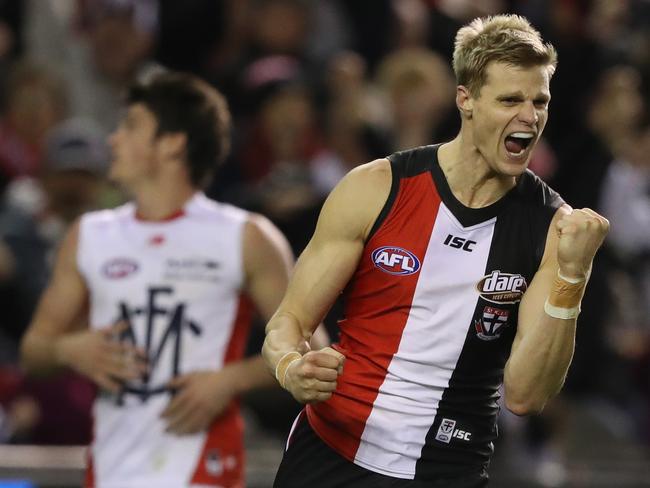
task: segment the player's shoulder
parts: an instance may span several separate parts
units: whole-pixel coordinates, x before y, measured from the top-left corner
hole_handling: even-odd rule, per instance
[[[187,215],[194,220],[236,224],[241,224],[250,219],[250,212],[234,205],[228,203],[220,202],[209,197],[202,193],[199,193],[192,198],[186,208]]]
[[[323,205],[316,230],[318,235],[344,235],[355,239],[361,236],[365,236],[388,199],[392,185],[391,167],[388,159],[382,158],[355,167],[341,180],[330,194]]]
[[[271,220],[261,214],[250,212],[244,226],[243,241],[246,256],[249,256],[257,251],[263,251],[270,246],[280,250],[284,254],[288,256],[292,256],[292,252],[289,244],[286,238]]]
[[[551,220],[557,215],[559,210],[567,206],[561,195],[552,188],[543,180],[530,170],[526,170],[520,177],[514,192],[514,202],[517,204],[510,208],[519,209],[520,212],[524,212],[526,220],[538,220],[545,225],[550,224]]]
[[[384,202],[387,194],[390,190],[392,180],[390,162],[384,158],[360,165],[351,170],[336,186],[326,201],[325,208],[335,208],[341,212],[347,213],[351,211],[357,214],[368,207],[372,207],[378,201]]]
[[[89,211],[84,213],[75,219],[70,225],[66,231],[66,235],[61,246],[62,250],[76,250],[79,244],[85,242],[102,242],[106,235],[121,225],[123,221],[130,218],[135,212],[135,205],[129,202],[114,208]]]
[[[397,178],[404,177],[410,177],[429,172],[436,163],[438,150],[441,144],[432,144],[423,146],[415,147],[393,153],[387,158],[390,162],[392,171]]]
[[[388,158],[380,158],[355,167],[347,174],[344,180],[352,180],[360,183],[367,180],[380,179],[385,179],[387,176],[390,177],[391,171],[390,162]]]
[[[520,177],[515,194],[518,205],[511,207],[518,210],[516,214],[528,229],[532,229],[537,243],[535,247],[535,257],[539,267],[545,263],[550,256],[554,255],[557,244],[557,236],[554,230],[554,223],[563,216],[571,212],[571,207],[565,203],[564,199],[544,181],[532,171],[528,170]]]
[[[132,217],[135,213],[135,206],[133,202],[128,202],[114,208],[90,211],[83,214],[79,219],[79,224],[81,227],[90,226],[104,226],[119,222]]]
[[[391,165],[388,159],[381,158],[355,167],[347,173],[337,185],[330,195],[329,200],[334,199],[338,201],[342,201],[345,205],[352,204],[362,204],[372,197],[382,193],[382,189],[390,189],[392,177]]]
[[[532,171],[527,169],[521,176],[516,188],[516,196],[518,201],[528,206],[536,207],[542,209],[546,212],[553,214],[566,203],[561,195],[553,189],[544,181]]]

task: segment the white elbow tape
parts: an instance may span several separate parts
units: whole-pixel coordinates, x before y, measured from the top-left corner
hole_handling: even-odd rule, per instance
[[[573,319],[577,318],[580,312],[580,306],[570,308],[558,307],[550,304],[547,298],[544,305],[544,310],[546,314],[552,317],[560,319]]]
[[[286,375],[289,368],[292,363],[302,358],[302,356],[299,352],[295,351],[291,351],[284,354],[280,359],[276,365],[275,372],[275,376],[280,385],[284,388],[285,387]]]

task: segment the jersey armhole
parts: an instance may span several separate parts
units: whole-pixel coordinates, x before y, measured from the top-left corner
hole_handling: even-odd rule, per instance
[[[251,213],[244,211],[236,229],[236,244],[235,248],[238,255],[237,263],[238,261],[237,276],[237,288],[241,294],[246,294],[245,290],[247,285],[247,276],[245,258],[246,260],[244,249],[245,247],[246,231],[248,225],[256,225],[251,221],[254,217],[253,213]]]
[[[544,240],[543,246],[541,246],[541,253],[539,257],[539,263],[540,267],[543,258],[546,251],[547,243],[548,233],[551,229],[551,226],[555,217],[555,216],[561,207],[566,204],[565,200],[561,196],[561,195],[553,190],[548,186],[546,187],[550,194],[549,199],[548,207],[550,208],[547,229],[547,236]]]
[[[88,262],[88,255],[84,251],[87,245],[85,239],[88,216],[84,214],[80,217],[78,226],[75,261],[77,271],[82,278],[87,281],[88,279],[87,270],[91,268]]]
[[[553,220],[560,208],[565,202],[559,195],[557,199],[556,197],[547,208],[547,210],[544,228],[546,231],[544,234],[544,238],[537,243],[535,247],[535,253],[534,257],[535,261],[535,270],[537,270],[541,267],[548,244],[548,238]]]
[[[365,241],[366,242],[370,241],[370,240],[378,230],[386,219],[392,208],[399,189],[400,177],[398,170],[399,169],[397,164],[392,157],[388,158],[390,164],[391,174],[391,186],[389,194],[383,207],[376,219]]]

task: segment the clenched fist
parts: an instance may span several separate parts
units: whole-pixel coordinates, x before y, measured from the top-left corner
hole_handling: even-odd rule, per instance
[[[602,244],[609,229],[609,221],[591,209],[573,209],[570,214],[562,216],[556,223],[556,227],[559,236],[557,257],[560,271],[562,275],[571,278],[582,279],[588,276],[595,253]]]
[[[337,378],[342,372],[345,356],[329,346],[321,350],[308,352],[298,360],[292,363],[286,371],[284,386],[294,397],[298,401],[302,403],[312,403],[324,401],[330,398],[337,385]]]

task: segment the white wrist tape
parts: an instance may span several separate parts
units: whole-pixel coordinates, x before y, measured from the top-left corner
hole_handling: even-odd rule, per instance
[[[577,318],[580,312],[580,306],[569,308],[558,307],[550,304],[547,299],[544,305],[544,310],[546,314],[552,317],[560,319],[573,319]]]
[[[557,274],[559,278],[569,283],[574,284],[582,283],[582,282],[586,281],[586,278],[573,278],[567,277],[562,274],[559,269],[558,270]]]
[[[276,365],[275,372],[275,376],[280,385],[284,388],[286,379],[287,372],[291,364],[301,359],[302,355],[296,351],[291,351],[284,354],[280,359]]]

